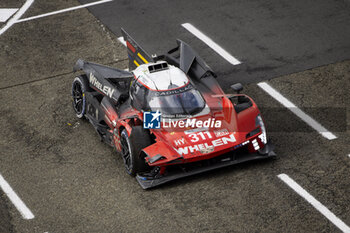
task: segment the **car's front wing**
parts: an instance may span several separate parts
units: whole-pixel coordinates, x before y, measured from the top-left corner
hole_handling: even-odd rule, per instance
[[[253,160],[259,160],[277,157],[273,150],[273,146],[269,143],[262,149],[255,153],[238,153],[235,151],[221,155],[212,159],[202,161],[199,166],[193,166],[189,169],[182,167],[181,169],[171,170],[167,171],[165,175],[152,177],[148,176],[144,176],[139,174],[135,177],[143,189],[148,189],[166,183],[170,181],[189,176],[228,166]]]

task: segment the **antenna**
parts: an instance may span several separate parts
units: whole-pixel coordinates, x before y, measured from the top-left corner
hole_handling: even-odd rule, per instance
[[[169,82],[170,80],[170,86],[172,86],[173,85],[171,76],[169,76],[170,78]],[[169,72],[168,71],[168,73],[169,73]]]
[[[159,90],[157,87],[156,82],[155,84],[154,80],[150,79],[153,83],[154,85],[157,90],[158,92]]]

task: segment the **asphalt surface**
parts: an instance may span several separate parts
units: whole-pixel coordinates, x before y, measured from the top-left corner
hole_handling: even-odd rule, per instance
[[[167,2],[156,3],[141,1],[137,8],[134,1],[116,1],[89,8],[101,21],[97,20],[88,10],[83,9],[16,24],[0,36],[0,116],[0,173],[35,215],[35,219],[25,220],[4,194],[0,190],[0,232],[227,232],[339,232],[338,228],[281,181],[277,178],[277,174],[286,173],[344,222],[350,224],[349,138],[350,128],[349,96],[350,60],[334,63],[349,58],[349,26],[343,22],[347,20],[349,4],[343,1],[322,1],[316,5],[306,2],[282,3],[239,2],[232,8],[231,2],[220,2],[220,6],[209,12],[209,2],[198,8],[181,3]],[[124,69],[128,67],[125,48],[118,42],[119,30],[112,34],[122,24],[149,52],[169,48],[167,39],[181,38],[191,43],[220,76],[219,81],[228,92],[227,84],[246,77],[244,92],[253,98],[261,109],[271,141],[276,145],[277,160],[247,163],[179,180],[148,191],[142,190],[135,179],[125,173],[121,159],[114,150],[100,142],[93,128],[89,123],[76,119],[71,106],[70,88],[74,75],[72,71],[73,64],[79,58]],[[264,79],[275,77],[269,84],[339,137],[331,141],[324,138],[259,88],[256,83],[262,72]],[[179,25],[185,22],[191,22],[244,63],[233,67]],[[35,1],[22,18],[79,5],[76,0]],[[296,23],[288,29],[299,32],[298,36],[291,37],[287,29],[283,29],[284,19],[290,19],[294,14]],[[285,59],[293,57],[293,50],[298,55],[284,66],[272,62],[279,52]],[[252,69],[249,74],[245,67],[265,67],[269,64],[277,64],[273,70]],[[248,46],[255,43],[245,38],[253,38],[257,45],[266,43],[266,50]],[[261,31],[271,32],[271,42],[261,35]],[[320,30],[331,30],[337,33],[316,34]],[[294,40],[293,49],[282,46]],[[222,24],[232,28],[222,31]],[[302,41],[308,41],[303,47],[298,47]],[[240,24],[232,24],[232,16]],[[147,32],[162,30],[163,34]],[[306,54],[314,54],[313,58],[307,58]],[[276,37],[284,42],[278,45]],[[329,19],[323,16],[332,13]],[[142,20],[144,27],[137,24]],[[158,27],[151,28],[150,22]],[[177,17],[182,20],[171,21]],[[338,39],[333,42],[329,37]],[[103,9],[105,17],[100,15]]]
[[[11,223],[11,217],[8,208],[8,202],[6,198],[8,198],[2,193],[1,192],[0,199],[0,232],[12,232],[13,227]]]
[[[333,63],[349,59],[350,49],[350,1],[321,0],[317,2],[301,0],[290,1],[286,0],[279,1],[273,0],[262,1],[256,0],[232,1],[228,0],[212,1],[172,1],[142,0],[140,1],[114,1],[106,7],[101,6],[90,9],[95,16],[117,35],[121,36],[120,27],[124,28],[151,54],[160,54],[176,46],[175,39],[178,38],[190,43],[219,75],[221,83],[229,84],[233,81],[245,83],[250,83],[301,71],[326,64]],[[191,23],[243,63],[237,66],[232,66],[180,25],[184,23]],[[90,0],[79,0],[84,4]]]

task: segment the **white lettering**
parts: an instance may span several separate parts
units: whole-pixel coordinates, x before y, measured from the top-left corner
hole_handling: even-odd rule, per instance
[[[207,134],[208,138],[212,138],[212,136],[210,132],[206,131],[205,133]]]
[[[196,151],[200,150],[198,149],[198,145],[193,145],[195,146],[188,146],[189,149],[192,154],[196,149]]]
[[[153,128],[153,123],[148,123],[147,125],[144,121],[144,128]]]
[[[204,121],[196,121],[196,127],[198,128],[202,128],[203,122]]]
[[[203,140],[207,139],[206,138],[203,132],[199,132],[198,135],[200,135],[202,139]]]
[[[204,144],[199,144],[198,146],[199,150],[203,150],[207,148],[208,148],[207,146],[206,148]]]
[[[196,135],[198,134],[189,134],[189,137],[191,137],[191,142],[198,142],[199,140],[198,136]]]
[[[112,98],[113,94],[115,90],[112,88],[108,86],[103,86],[91,72],[90,75],[89,79],[90,83],[96,87],[96,88],[109,97]]]
[[[106,95],[110,97],[111,99],[115,90],[112,88],[108,87],[108,92],[107,90]]]
[[[188,147],[183,147],[185,148],[181,148],[175,149],[179,155],[183,155],[184,153],[184,155],[188,154]]]
[[[236,142],[236,140],[233,134],[231,134],[228,139],[228,137],[223,137],[222,140],[224,144],[228,144],[228,142]]]
[[[203,127],[207,127],[207,129],[210,125],[211,121],[211,119],[209,119],[203,122]]]
[[[195,118],[193,119],[187,119],[186,126],[187,127],[195,127],[196,119]]]
[[[185,124],[185,122],[183,121],[179,121],[178,126],[181,128],[183,128]]]
[[[184,144],[185,144],[185,139],[183,138],[179,139],[174,141],[174,142],[176,146],[178,146]]]
[[[215,139],[217,140],[213,140],[212,143],[214,147],[220,146],[223,145],[222,140],[223,139]]]
[[[221,128],[222,123],[219,119],[218,121],[215,121],[215,128]]]
[[[236,140],[233,133],[228,137],[224,137],[211,141],[212,146],[207,144],[209,143],[203,143],[191,146],[182,147],[178,149],[174,148],[177,152],[177,153],[181,155],[185,155],[189,153],[189,152],[192,153],[196,151],[202,151],[206,149],[220,146],[225,145],[231,142],[231,143],[236,142]],[[189,137],[191,137],[191,141],[194,142],[200,141],[199,140],[198,134],[199,134],[204,136],[205,134],[201,132],[197,133],[189,134]],[[185,141],[183,137],[182,139],[174,140],[175,145],[178,145],[185,144]],[[249,141],[242,142],[242,146],[250,142]]]
[[[215,118],[210,118],[204,121],[202,120],[197,120],[196,118],[192,118],[192,119],[181,120],[163,119],[163,127],[166,128],[174,127],[187,128],[191,127],[192,128],[211,128],[215,127],[216,128],[220,128],[222,124],[223,123],[219,120],[215,120]],[[114,91],[114,89],[107,89],[105,86],[104,88],[104,92],[108,93],[108,95],[112,95]]]

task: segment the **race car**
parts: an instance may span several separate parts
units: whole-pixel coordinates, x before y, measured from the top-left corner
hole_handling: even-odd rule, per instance
[[[93,125],[101,140],[116,149],[122,157],[127,173],[135,177],[142,187],[146,189],[160,185],[172,180],[247,161],[272,158],[276,156],[271,143],[267,141],[266,131],[262,117],[256,103],[249,97],[240,93],[243,88],[240,82],[231,86],[235,94],[225,94],[217,82],[215,73],[191,47],[181,40],[177,40],[177,46],[164,54],[151,56],[135,42],[136,41],[122,28],[122,34],[126,44],[129,61],[129,71],[105,66],[79,59],[74,66],[74,72],[81,72],[74,78],[72,86],[73,107],[77,117],[86,119]]]

